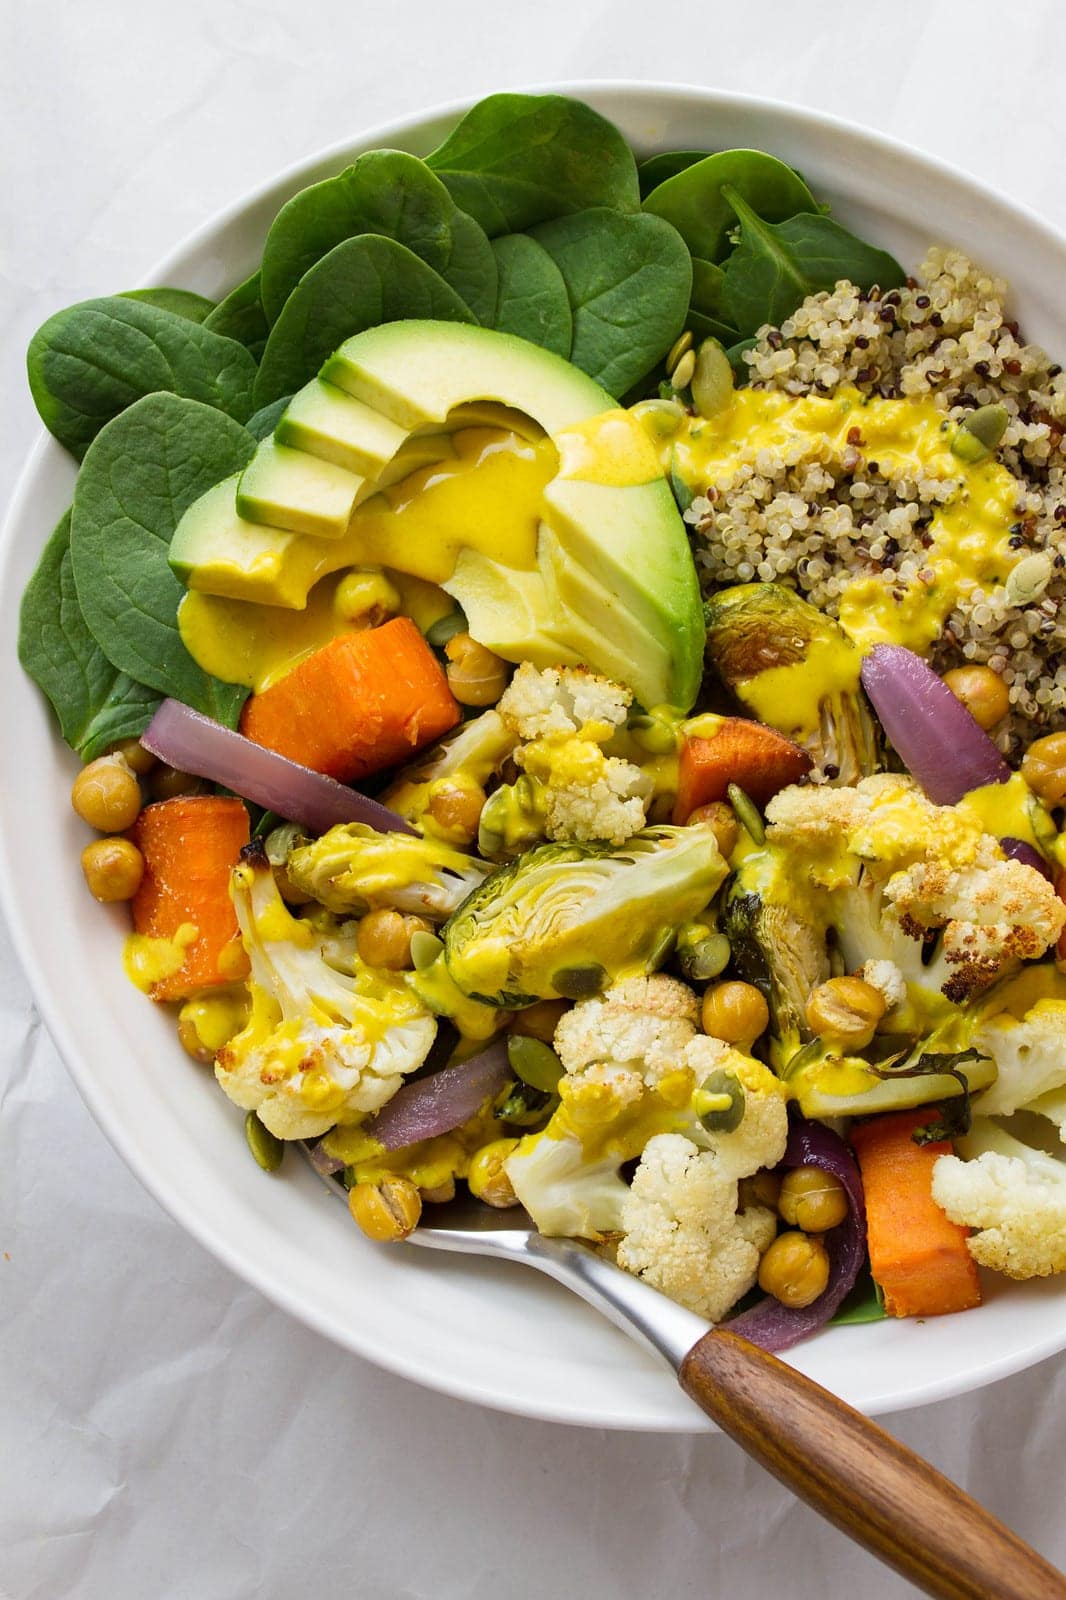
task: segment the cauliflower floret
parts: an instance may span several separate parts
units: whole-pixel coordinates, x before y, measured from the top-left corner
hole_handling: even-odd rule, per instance
[[[983,1115],[1009,1115],[1022,1107],[1031,1107],[1049,1115],[1039,1100],[1048,1102],[1053,1114],[1056,1095],[1066,1089],[1066,981],[1049,972],[1049,977],[1063,992],[1064,998],[1042,998],[1028,1008],[1020,1019],[1007,1009],[981,1022],[974,1031],[973,1046],[996,1061],[997,1082],[982,1094],[975,1107]]]
[[[979,1264],[1020,1280],[1066,1271],[1066,1164],[1013,1138],[987,1119],[976,1119],[972,1133],[958,1142],[965,1160],[953,1155],[940,1156],[933,1169],[932,1191],[935,1201],[954,1222],[977,1230],[968,1240],[969,1251]]]
[[[648,796],[652,793],[653,782],[639,767],[619,757],[607,757],[597,743],[578,736],[557,740],[551,737],[516,748],[514,761],[539,783],[545,835],[550,840],[605,840],[613,844],[622,844],[645,826]]]
[[[906,982],[898,966],[889,959],[867,960],[859,970],[859,976],[880,994],[885,1004],[886,1010],[890,1011],[903,1003],[907,996]]]
[[[711,1135],[712,1147],[719,1169],[734,1179],[749,1176],[763,1168],[773,1168],[783,1158],[788,1137],[787,1090],[779,1078],[763,1063],[720,1040],[698,1033],[685,1047],[684,1064],[693,1074],[697,1089],[714,1073],[725,1072],[737,1080],[745,1092],[744,1114],[736,1128],[728,1132],[717,1131]]]
[[[594,736],[604,741],[625,722],[633,694],[629,689],[582,667],[547,668],[539,670],[526,661],[518,667],[496,708],[506,724],[520,739],[529,741],[546,737],[571,735],[591,725],[600,731]]]
[[[1066,908],[1044,876],[1017,860],[992,857],[983,849],[975,866],[952,870],[935,861],[918,863],[893,875],[885,888],[885,900],[894,907],[904,930],[920,938],[929,929],[943,929],[943,953],[949,962],[993,977],[1008,961],[1038,959],[1058,937],[1066,920]]]
[[[401,979],[363,967],[345,941],[293,916],[282,900],[265,856],[244,861],[233,873],[232,894],[243,941],[251,962],[251,1015],[246,1027],[217,1052],[215,1072],[223,1091],[242,1108],[255,1111],[269,1130],[284,1139],[316,1137],[338,1123],[354,1122],[385,1104],[401,1085],[404,1076],[422,1064],[435,1038],[436,1022]],[[344,958],[345,972],[331,964]]]
[[[683,982],[663,974],[625,979],[609,988],[600,996],[579,1002],[559,1020],[555,1034],[555,1049],[567,1075],[589,1077],[594,1069],[612,1068],[639,1082],[654,1085],[683,1066],[684,1049],[694,1037],[699,1011],[697,996]]]
[[[711,1152],[701,1152],[692,1141],[679,1134],[661,1134],[648,1141],[621,1212],[624,1236],[617,1248],[617,1263],[711,1322],[718,1322],[756,1282],[760,1257],[775,1236],[776,1220],[768,1208],[752,1207],[737,1215],[738,1185]]]

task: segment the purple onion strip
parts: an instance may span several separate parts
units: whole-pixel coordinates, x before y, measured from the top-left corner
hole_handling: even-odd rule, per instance
[[[390,1151],[454,1130],[475,1115],[487,1099],[503,1087],[511,1075],[505,1040],[498,1040],[476,1056],[402,1087],[376,1116],[366,1122],[363,1130]]]
[[[928,798],[938,805],[956,804],[970,790],[1010,780],[1011,770],[994,743],[938,675],[921,657],[903,646],[877,644],[864,659],[861,671],[863,685],[889,740]]]
[[[327,1153],[321,1140],[308,1144],[307,1149],[311,1164],[318,1173],[326,1177],[330,1177],[343,1170],[345,1165],[344,1161]]]
[[[244,798],[318,834],[337,824],[355,822],[366,824],[380,832],[416,832],[403,817],[353,789],[262,746],[174,699],[164,699],[139,742],[171,767],[220,784]]]
[[[1006,836],[999,841],[1004,853],[1008,858],[1016,860],[1040,873],[1049,881],[1053,881],[1054,874],[1047,860],[1029,843],[1011,836]]]
[[[726,1324],[729,1329],[772,1353],[788,1349],[830,1320],[854,1285],[866,1255],[865,1206],[861,1179],[855,1159],[840,1137],[821,1124],[796,1115],[791,1124],[788,1141],[781,1166],[788,1169],[813,1164],[835,1175],[846,1190],[849,1203],[849,1218],[826,1234],[824,1240],[830,1262],[829,1286],[810,1306],[791,1310],[770,1296]]]

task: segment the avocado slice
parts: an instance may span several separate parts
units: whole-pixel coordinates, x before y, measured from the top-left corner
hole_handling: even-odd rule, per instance
[[[376,480],[408,436],[407,430],[390,421],[379,412],[326,381],[316,378],[293,396],[273,432],[278,444],[304,451],[358,475]]]
[[[305,608],[309,591],[320,577],[357,563],[358,555],[351,537],[332,540],[319,539],[243,519],[236,512],[235,499],[240,473],[214,486],[191,505],[180,520],[170,543],[169,562],[176,575],[191,589],[223,597],[297,609]]]
[[[361,494],[373,492],[374,484],[335,463],[276,442],[273,436],[262,441],[238,480],[235,512],[244,520],[288,531],[329,539],[340,539],[347,531],[351,515]]]
[[[360,561],[357,516],[349,528],[351,513],[361,501],[449,451],[449,430],[480,416],[495,420],[519,412],[526,438],[549,434],[558,453],[558,469],[541,494],[536,571],[521,570],[472,547],[462,548],[444,587],[464,606],[473,636],[511,660],[528,659],[538,665],[583,663],[628,683],[644,706],[668,704],[687,711],[699,690],[704,639],[699,587],[686,531],[653,449],[640,424],[589,377],[559,357],[516,337],[475,326],[410,320],[370,329],[346,341],[292,402],[243,475],[234,508],[210,503],[220,522],[212,544],[203,514],[171,560],[192,588],[301,607],[310,585],[326,573]],[[401,525],[387,564],[405,571]],[[262,559],[272,537],[276,543],[273,592]],[[247,533],[250,521],[262,524],[258,544]],[[365,478],[350,470],[358,459],[368,466]]]

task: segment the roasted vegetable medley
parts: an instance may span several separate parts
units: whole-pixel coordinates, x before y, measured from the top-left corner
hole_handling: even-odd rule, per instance
[[[72,508],[49,540],[24,599],[20,653],[82,761],[71,804],[94,835],[81,854],[88,891],[131,915],[124,965],[245,1117],[250,1154],[267,1173],[299,1142],[372,1240],[401,1240],[462,1185],[490,1207],[523,1206],[541,1232],[577,1237],[697,1313],[781,1350],[826,1323],[956,1312],[981,1303],[980,1266],[1020,1280],[1066,1271],[1066,675],[1056,645],[1066,548],[1066,382],[1001,314],[1002,287],[955,253],[937,249],[920,279],[836,221],[780,151],[663,152],[639,164],[620,134],[587,106],[555,96],[495,95],[472,109],[427,160],[379,150],[290,199],[269,228],[260,270],[217,305],[176,289],[106,297],[60,311],[34,336],[29,381],[44,422],[81,463]]]

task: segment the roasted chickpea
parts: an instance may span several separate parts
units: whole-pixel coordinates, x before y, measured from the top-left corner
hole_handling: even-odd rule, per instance
[[[1021,765],[1021,774],[1031,790],[1050,807],[1056,807],[1066,804],[1066,731],[1043,737],[1029,746]]]
[[[480,1148],[471,1160],[467,1180],[471,1193],[488,1205],[501,1209],[518,1205],[518,1199],[503,1164],[518,1145],[517,1138],[504,1138],[492,1142]]]
[[[774,1172],[763,1170],[740,1181],[741,1206],[758,1205],[777,1211],[782,1181],[780,1175]]]
[[[149,787],[154,798],[161,801],[204,792],[203,780],[193,775],[186,773],[160,762],[152,771],[148,780]]]
[[[702,1025],[704,1033],[748,1050],[769,1025],[769,1012],[766,1000],[754,985],[738,981],[727,981],[705,989],[702,1004]]]
[[[570,1007],[566,1001],[543,1000],[517,1012],[510,1029],[511,1033],[535,1038],[550,1045],[554,1039],[555,1030],[561,1017]]]
[[[336,614],[347,622],[362,629],[377,626],[401,610],[402,604],[399,592],[381,569],[353,569],[337,585],[333,603]]]
[[[114,837],[95,840],[84,848],[81,854],[81,863],[87,886],[95,898],[102,903],[118,902],[131,899],[139,888],[144,872],[144,858],[135,844],[125,838]]]
[[[368,1237],[382,1243],[405,1239],[417,1225],[422,1212],[422,1199],[416,1186],[405,1176],[389,1175],[376,1182],[359,1182],[350,1189],[348,1198],[351,1215]]]
[[[870,1042],[886,1010],[885,998],[879,991],[862,979],[850,975],[828,980],[811,992],[806,1007],[807,1021],[813,1032],[822,1038],[852,1049],[862,1049]]]
[[[126,739],[118,741],[107,748],[106,755],[120,755],[138,776],[145,776],[156,764],[156,757],[135,739]]]
[[[462,782],[451,778],[438,780],[431,785],[427,809],[437,827],[450,839],[458,843],[469,843],[476,838],[481,814],[486,798],[484,789],[474,781]]]
[[[699,807],[687,817],[687,824],[703,824],[709,826],[714,834],[721,854],[724,858],[728,859],[736,845],[739,834],[739,826],[732,808],[727,802],[720,801]]]
[[[420,917],[402,914],[392,909],[376,909],[367,913],[359,922],[356,934],[356,947],[360,959],[368,965],[398,971],[409,969],[412,965],[411,940],[415,932],[432,932],[430,924]]]
[[[443,647],[448,660],[447,678],[452,694],[462,704],[477,707],[486,707],[496,704],[510,680],[510,667],[506,662],[473,639],[469,633],[457,633]]]
[[[845,1220],[849,1211],[848,1199],[842,1184],[834,1175],[814,1165],[807,1165],[790,1170],[781,1181],[778,1205],[779,1213],[785,1222],[806,1232],[819,1234],[837,1226]]]
[[[995,671],[984,665],[973,664],[949,670],[944,676],[943,682],[962,703],[982,729],[992,729],[1009,711],[1009,692],[1006,683]]]
[[[179,1042],[190,1057],[201,1064],[207,1065],[213,1063],[216,1054],[202,1038],[191,1015],[188,1015],[184,1006],[178,1017],[177,1030]]]
[[[828,1285],[830,1268],[828,1254],[820,1239],[801,1232],[789,1232],[778,1235],[761,1258],[758,1275],[759,1287],[792,1309],[804,1308],[820,1297]]]
[[[424,1204],[445,1204],[454,1199],[456,1191],[455,1179],[450,1177],[440,1184],[432,1187],[423,1187],[420,1191],[421,1198]]]
[[[141,808],[141,792],[136,776],[123,756],[116,754],[98,758],[84,767],[75,779],[71,793],[72,806],[81,819],[102,833],[120,833],[132,826]]]

